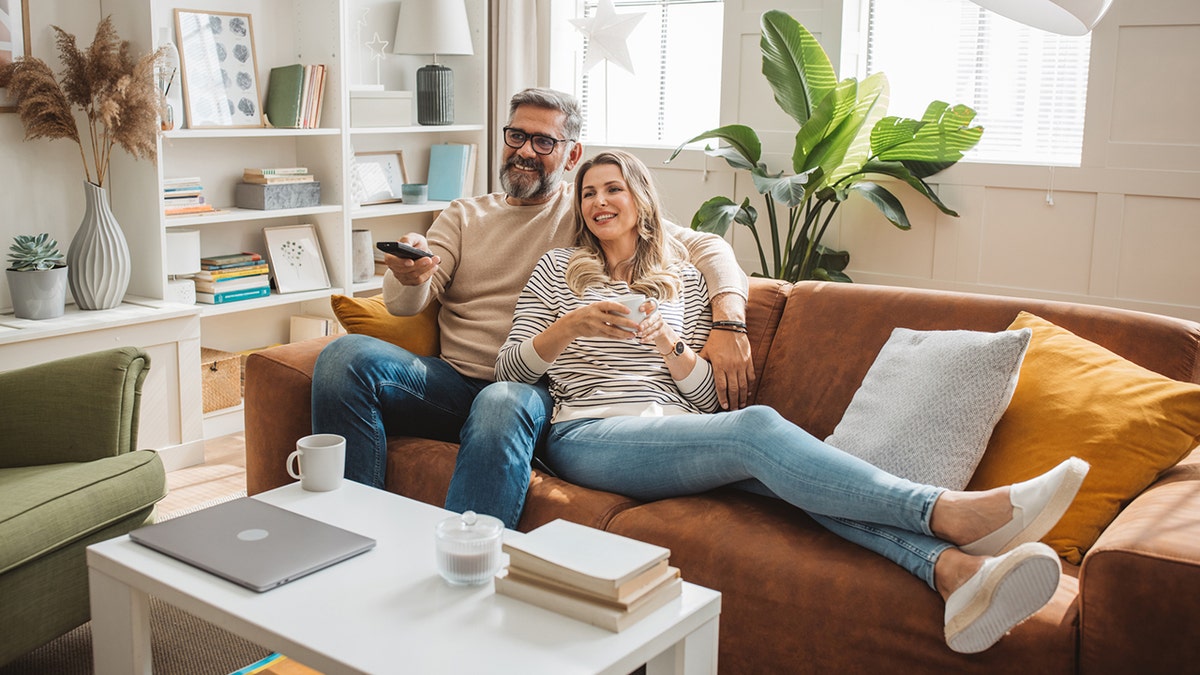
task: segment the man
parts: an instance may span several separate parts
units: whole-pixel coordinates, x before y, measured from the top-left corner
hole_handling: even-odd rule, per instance
[[[387,435],[400,434],[461,443],[445,505],[448,510],[489,513],[515,529],[523,508],[534,450],[544,437],[554,405],[545,386],[492,381],[497,353],[509,331],[517,298],[537,260],[549,249],[573,244],[572,186],[562,176],[580,160],[584,151],[578,141],[583,118],[572,96],[548,89],[527,89],[511,98],[509,121],[504,130],[503,161],[500,178],[504,192],[454,201],[434,222],[426,236],[408,233],[400,241],[435,254],[416,261],[389,255],[382,293],[390,313],[400,316],[416,315],[433,299],[439,300],[440,357],[420,357],[394,345],[362,335],[348,335],[330,344],[318,358],[313,379],[313,432],[342,434],[347,440],[346,478],[379,488],[385,485]],[[746,280],[727,245],[721,238],[671,226],[712,290],[715,320],[745,321]],[[754,378],[746,335],[716,330],[703,351],[713,364],[722,408],[744,408]]]

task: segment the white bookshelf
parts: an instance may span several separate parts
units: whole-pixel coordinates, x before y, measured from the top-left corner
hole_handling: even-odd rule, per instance
[[[348,193],[355,152],[402,151],[410,182],[426,181],[430,145],[445,142],[473,143],[479,148],[473,191],[488,191],[487,150],[492,139],[488,129],[488,0],[466,0],[476,54],[439,59],[454,69],[456,122],[452,125],[351,128],[348,110],[352,85],[373,84],[374,70],[365,66],[359,37],[393,40],[399,3],[364,0],[121,0],[110,10],[120,34],[129,39],[138,54],[156,47],[160,28],[167,27],[176,44],[174,9],[250,14],[253,30],[260,104],[265,97],[271,68],[296,63],[324,63],[328,69],[320,129],[303,130],[263,128],[191,129],[183,109],[176,109],[176,128],[160,134],[157,163],[133,161],[122,153],[113,154],[112,200],[135,261],[128,293],[155,302],[167,297],[167,231],[182,228],[199,230],[202,256],[254,250],[266,255],[263,227],[311,223],[316,228],[330,282],[329,289],[271,296],[221,305],[196,305],[189,310],[200,322],[199,340],[189,346],[198,365],[200,345],[234,352],[287,342],[291,314],[330,314],[329,297],[334,294],[370,295],[380,290],[381,278],[353,283],[351,230],[370,229],[373,240],[395,239],[410,231],[424,232],[447,203],[352,205]],[[321,204],[310,208],[260,211],[233,206],[233,195],[244,168],[258,166],[306,166],[321,184]],[[220,210],[213,214],[167,217],[161,213],[161,189],[165,178],[200,176],[208,200]],[[431,57],[388,55],[380,62],[379,79],[388,90],[415,91],[415,71]],[[88,313],[79,333],[133,324],[128,308]],[[241,407],[203,415],[204,435],[240,430]],[[0,345],[39,339],[0,316]]]

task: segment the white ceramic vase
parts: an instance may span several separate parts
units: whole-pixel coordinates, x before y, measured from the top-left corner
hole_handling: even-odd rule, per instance
[[[106,189],[85,180],[86,210],[80,226],[70,244],[67,255],[68,283],[78,308],[86,310],[101,310],[116,307],[122,302],[129,284],[131,268],[130,254],[125,237],[110,208]]]
[[[353,282],[357,283],[366,282],[374,276],[374,256],[372,240],[372,234],[370,230],[352,230],[352,244]]]

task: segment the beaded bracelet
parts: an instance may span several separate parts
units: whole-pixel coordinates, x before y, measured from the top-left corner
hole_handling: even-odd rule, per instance
[[[713,327],[733,327],[743,329],[747,329],[747,324],[741,321],[728,320],[724,321],[713,321]]]

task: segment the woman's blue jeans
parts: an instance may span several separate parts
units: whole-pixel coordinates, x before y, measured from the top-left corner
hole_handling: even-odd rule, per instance
[[[951,544],[933,537],[929,525],[933,505],[944,489],[918,484],[895,476],[824,443],[765,406],[754,406],[737,411],[706,415],[686,415],[648,418],[630,417],[576,420],[553,424],[547,439],[546,460],[561,478],[583,486],[614,492],[647,501],[697,493],[732,483],[759,493],[765,489],[804,511],[832,531],[895,562],[934,588],[934,562]]]
[[[313,374],[312,401],[312,424],[314,433],[336,433],[347,438],[345,477],[382,490],[386,475],[387,436],[402,435],[461,443],[445,506],[455,512],[470,510],[499,517],[507,527],[515,528],[524,505],[534,449],[544,437],[552,409],[552,400],[544,386],[506,382],[492,383],[462,375],[440,358],[418,356],[398,346],[368,336],[351,334],[332,342],[319,355]]]

